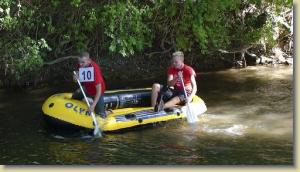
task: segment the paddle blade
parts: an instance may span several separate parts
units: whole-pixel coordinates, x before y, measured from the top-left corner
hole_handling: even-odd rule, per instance
[[[96,122],[96,118],[93,112],[92,114],[93,124],[95,128],[94,129],[93,133],[95,137],[102,137],[102,132],[99,125],[98,124],[97,120]]]
[[[193,111],[193,110],[188,103],[186,110],[186,115],[188,123],[194,123],[200,120],[198,118],[197,116]]]
[[[100,127],[95,126],[94,132],[93,133],[95,137],[102,137],[102,134],[99,128]]]

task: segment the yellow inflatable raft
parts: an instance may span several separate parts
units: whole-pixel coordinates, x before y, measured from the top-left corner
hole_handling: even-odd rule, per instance
[[[187,117],[185,116],[186,106],[180,106],[167,110],[159,112],[154,112],[152,107],[150,107],[151,93],[151,88],[145,88],[143,89],[117,90],[105,92],[104,102],[105,102],[106,109],[111,109],[111,113],[104,119],[97,115],[96,116],[98,123],[103,131],[113,131],[128,128],[169,120],[177,119]],[[92,119],[88,111],[86,103],[82,101],[71,99],[72,93],[61,93],[50,96],[43,104],[42,109],[47,122],[60,126],[69,125],[81,128],[92,129],[94,128]],[[207,109],[203,100],[199,96],[194,96],[191,105],[193,111],[198,115],[204,113]]]

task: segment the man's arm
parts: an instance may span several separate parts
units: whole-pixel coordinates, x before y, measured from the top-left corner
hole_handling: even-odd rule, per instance
[[[192,90],[191,94],[188,98],[189,103],[191,101],[193,96],[196,94],[197,90],[197,86],[195,78],[195,75],[191,75],[191,80]]]
[[[168,74],[168,78],[167,83],[169,87],[172,87],[176,84],[178,77],[174,77],[171,73],[169,76]]]
[[[75,72],[76,74],[77,75],[73,74],[73,81],[76,82],[77,82],[78,79],[79,81],[79,71],[76,70]]]
[[[96,87],[96,94],[93,101],[92,105],[90,107],[89,111],[92,112],[94,111],[95,107],[99,100],[101,96],[101,84],[97,84]]]

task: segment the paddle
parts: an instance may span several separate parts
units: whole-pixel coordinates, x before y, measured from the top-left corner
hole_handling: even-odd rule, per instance
[[[94,136],[98,137],[102,137],[102,135],[100,127],[97,122],[94,112],[91,112],[92,119],[95,126],[93,134],[94,134]],[[82,92],[86,102],[89,108],[90,106],[90,104],[82,87],[80,82],[76,76],[76,78],[77,82],[80,87],[80,88]],[[73,71],[74,75],[77,75],[75,71]]]
[[[194,113],[188,100],[188,98],[184,84],[183,78],[182,77],[182,73],[178,72],[178,75],[180,79],[181,83],[183,87],[184,95],[187,101],[186,103],[187,107],[186,114],[188,123],[194,123],[198,121],[197,115]]]

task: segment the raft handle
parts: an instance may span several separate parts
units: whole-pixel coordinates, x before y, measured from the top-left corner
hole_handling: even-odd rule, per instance
[[[124,115],[126,119],[128,119],[132,120],[136,119],[136,115],[134,114],[128,114]]]
[[[143,121],[143,119],[139,118],[138,121],[140,123],[144,122]]]
[[[52,108],[54,105],[54,103],[50,103],[49,106],[49,108]]]

